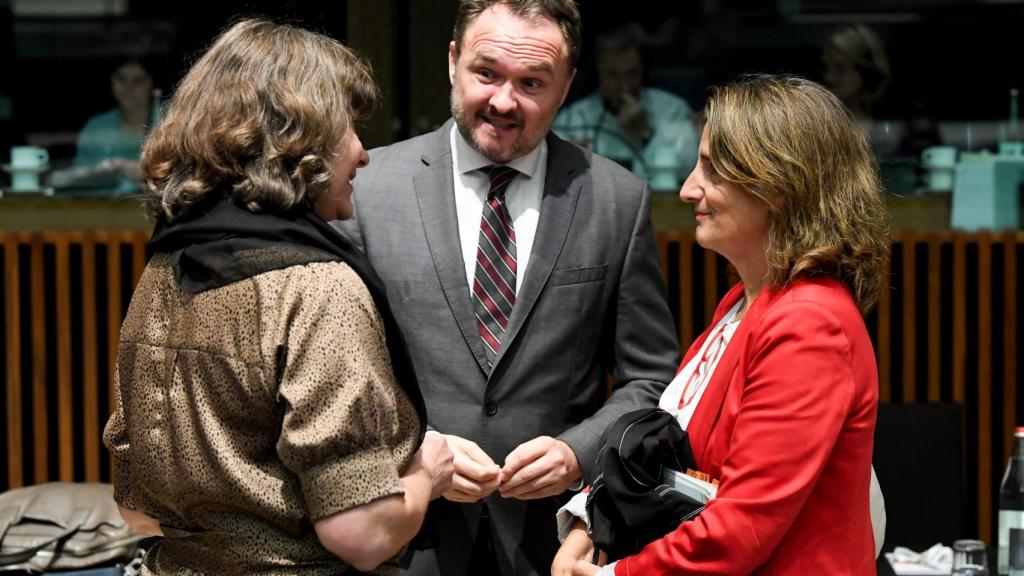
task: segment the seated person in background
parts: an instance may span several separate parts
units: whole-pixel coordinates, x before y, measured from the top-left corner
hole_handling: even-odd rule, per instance
[[[845,104],[868,137],[873,148],[879,157],[889,157],[897,154],[904,129],[902,122],[875,120],[875,109],[885,93],[891,80],[889,61],[882,41],[874,31],[862,24],[852,24],[835,29],[827,37],[821,55],[823,83]]]
[[[151,68],[139,59],[130,59],[119,64],[110,75],[111,91],[118,106],[90,117],[78,135],[76,155],[72,164],[80,170],[66,171],[63,179],[58,174],[52,182],[57,187],[90,185],[98,186],[104,174],[110,176],[105,181],[115,195],[139,193],[142,174],[138,166],[143,138],[156,122],[159,113],[154,94],[154,84]]]
[[[695,205],[697,243],[727,258],[741,279],[720,302],[711,325],[691,346],[674,381],[664,390],[658,407],[674,415],[687,434],[699,470],[721,481],[716,495],[697,516],[633,554],[602,568],[589,563],[594,549],[582,520],[575,522],[551,569],[554,575],[779,574],[874,575],[876,547],[870,512],[871,463],[878,396],[878,373],[874,351],[862,316],[874,306],[884,285],[889,252],[885,207],[873,156],[865,136],[839,100],[821,85],[795,77],[756,75],[715,89],[708,102],[698,164],[681,188],[680,199]]]
[[[454,458],[441,434],[425,435],[426,412],[408,354],[380,280],[365,256],[324,221],[351,217],[352,180],[369,159],[355,131],[356,120],[374,107],[380,95],[366,63],[337,41],[318,34],[264,20],[243,20],[226,31],[180,82],[166,116],[147,141],[142,158],[147,213],[158,222],[148,248],[153,254],[142,275],[120,332],[114,383],[116,403],[103,435],[117,465],[114,496],[127,522],[145,535],[165,535],[146,550],[142,574],[340,575],[371,571],[395,555],[418,533],[429,502],[451,487]],[[394,564],[374,573],[398,573]]]
[[[673,171],[670,178],[658,178],[656,183],[662,182],[676,188],[696,162],[698,138],[692,119],[692,109],[685,100],[665,90],[641,86],[643,68],[640,45],[632,28],[628,27],[603,33],[595,40],[598,91],[563,108],[556,118],[553,128],[558,135],[622,164],[644,179],[652,182],[660,166]]]

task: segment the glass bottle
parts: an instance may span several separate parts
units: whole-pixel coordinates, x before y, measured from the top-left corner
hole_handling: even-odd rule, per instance
[[[997,554],[997,572],[1001,575],[1010,574],[1010,531],[1024,529],[1024,427],[1015,427],[1014,432],[1015,448],[1008,462],[1002,481],[1000,491],[997,541],[998,545]],[[1024,576],[1024,566],[1016,568],[1013,574]],[[1014,539],[1016,544],[1021,544],[1020,537]]]
[[[998,145],[998,153],[1001,155],[1014,156],[1024,156],[1024,133],[1022,129],[1019,117],[1018,99],[1019,91],[1016,87],[1010,90],[1010,105],[1008,122],[1000,126],[1000,137]]]

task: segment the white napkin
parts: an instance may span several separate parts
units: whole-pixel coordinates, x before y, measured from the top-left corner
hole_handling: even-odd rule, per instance
[[[907,548],[898,546],[891,552],[885,554],[896,575],[947,576],[951,574],[953,556],[952,549],[939,543],[934,545],[926,551],[918,553]]]

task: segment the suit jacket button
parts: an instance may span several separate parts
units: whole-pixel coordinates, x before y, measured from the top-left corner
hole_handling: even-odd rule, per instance
[[[494,416],[498,411],[496,402],[491,401],[487,401],[484,405],[484,411],[487,416]]]

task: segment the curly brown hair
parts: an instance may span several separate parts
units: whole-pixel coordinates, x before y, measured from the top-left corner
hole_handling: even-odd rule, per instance
[[[235,24],[222,33],[180,82],[163,118],[145,144],[141,159],[147,212],[153,219],[162,216],[170,222],[188,214],[191,208],[212,193],[228,193],[238,203],[256,212],[285,212],[300,204],[308,205],[328,190],[333,174],[333,161],[358,117],[375,109],[381,96],[367,63],[336,40],[299,28],[262,19],[246,19]]]
[[[766,254],[768,265],[767,283],[778,287],[802,278],[829,277],[841,280],[850,290],[860,310],[865,313],[874,306],[885,283],[890,247],[890,242],[885,203],[878,176],[877,165],[866,138],[847,109],[830,91],[818,84],[801,78],[781,75],[751,75],[712,90],[706,109],[710,164],[725,179],[736,184],[769,206]]]

